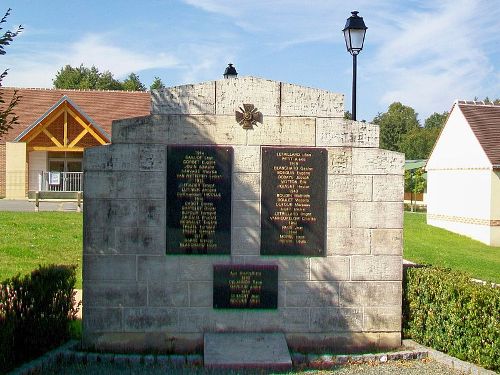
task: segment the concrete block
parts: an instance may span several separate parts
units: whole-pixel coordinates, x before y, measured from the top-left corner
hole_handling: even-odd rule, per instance
[[[188,298],[188,282],[172,282],[171,280],[149,280],[148,285],[147,294],[149,307],[186,307],[189,305]]]
[[[230,115],[234,116],[235,112],[245,104],[253,104],[264,116],[264,121],[266,121],[266,116],[280,116],[280,83],[278,82],[252,77],[243,77],[236,79],[229,79],[219,80],[215,82],[216,88],[216,114]]]
[[[368,123],[348,120],[341,118],[318,118],[317,121],[316,146],[323,146],[346,147],[373,148],[378,147],[379,143],[379,127],[376,125]]]
[[[88,332],[109,331],[121,331],[122,327],[122,308],[108,308],[94,307],[96,308],[85,307],[85,312],[83,315],[83,329]]]
[[[115,246],[115,241],[114,228],[110,228],[98,229],[90,227],[86,225],[83,232],[83,254],[106,255],[116,254],[118,253]]]
[[[278,272],[278,276],[280,281],[287,281],[310,280],[310,263],[309,259],[302,259],[289,257],[287,258],[278,258],[277,261],[279,269]],[[269,257],[270,262],[272,257]],[[265,257],[264,260],[268,260]]]
[[[309,308],[305,308],[304,305],[296,308],[292,307],[280,308],[280,315],[282,330],[285,332],[306,332],[309,328],[309,314],[310,316]]]
[[[328,191],[327,198],[328,200],[351,201],[372,201],[372,177],[363,175],[329,175],[328,180]]]
[[[374,148],[366,149],[368,148],[354,148],[352,151],[352,159],[353,165],[352,174],[366,174],[373,175],[377,174],[386,175],[388,174],[393,175],[404,175],[404,160],[405,162],[404,154],[392,151]]]
[[[144,144],[139,146],[139,169],[142,171],[166,171],[166,149],[165,145],[152,144],[148,145]]]
[[[140,283],[133,281],[116,281],[111,283],[107,282],[98,282],[88,281],[85,285],[84,301],[86,306],[91,307],[138,307],[147,305],[147,287],[146,283]]]
[[[112,144],[110,145],[95,147],[85,150],[84,155],[84,171],[135,171],[139,170],[139,146],[132,144]]]
[[[402,286],[401,281],[396,281],[392,282],[340,282],[340,293],[339,300],[341,306],[369,306],[373,307],[400,306],[402,299]]]
[[[352,174],[352,148],[348,147],[328,147],[328,174]]]
[[[357,255],[351,257],[351,280],[370,280],[377,281],[381,280],[394,281],[402,280],[402,256],[387,256],[383,255],[373,256],[367,256]]]
[[[174,308],[155,308],[150,307],[146,308],[123,308],[123,329],[130,332],[137,331],[144,331],[148,332],[166,330],[171,330],[177,327],[178,319],[178,310]]]
[[[345,256],[331,256],[333,257],[321,258],[311,258],[311,280],[323,280],[328,281],[349,280],[349,270],[350,266],[349,257]]]
[[[351,225],[350,219],[351,217],[351,202],[347,201],[327,201],[327,228],[349,228]]]
[[[390,307],[365,307],[364,312],[363,328],[367,331],[394,331],[401,332],[401,319],[402,315],[401,306],[392,306]]]
[[[401,256],[403,248],[403,229],[371,229],[371,253],[374,255],[396,255]]]
[[[357,228],[386,228],[401,229],[403,226],[403,202],[352,202],[351,226]]]
[[[231,235],[231,255],[253,255],[258,256],[260,252],[260,224],[259,227],[242,227],[232,228]]]
[[[213,282],[189,282],[189,307],[213,307]]]
[[[260,227],[260,201],[256,200],[235,200],[232,204],[232,227]]]
[[[125,199],[126,198],[160,199],[165,199],[166,193],[165,172],[116,172],[114,176],[115,177],[114,184],[109,188],[108,197]]]
[[[180,259],[178,272],[180,281],[213,281],[213,264],[227,264],[229,259],[225,256],[188,256]]]
[[[256,200],[260,201],[260,189],[261,175],[258,173],[234,173],[232,181],[232,197],[233,201],[240,200]]]
[[[344,98],[343,94],[339,94],[317,89],[311,88],[285,83],[281,83],[281,116],[289,116],[332,117],[343,117],[344,107]]]
[[[402,202],[404,197],[404,180],[403,176],[399,175],[373,175],[373,201],[381,201]]]
[[[103,199],[110,198],[110,190],[114,188],[115,182],[115,173],[108,171],[89,171],[83,173],[83,183],[85,187],[84,194],[83,192],[85,202],[88,199]]]
[[[113,144],[131,143],[136,144],[154,144],[159,142],[167,144],[169,139],[168,136],[168,132],[170,125],[179,123],[180,115],[151,115],[149,116],[118,120],[113,121],[112,126],[112,140]]]
[[[137,199],[98,199],[90,198],[85,200],[84,221],[86,228],[93,229],[103,229],[103,223],[106,223],[107,229],[113,231],[114,226],[137,226],[137,220],[139,205]]]
[[[286,282],[286,294],[285,305],[288,307],[304,307],[333,306],[338,306],[339,299],[338,288],[338,283],[315,281],[308,281],[304,282]]]
[[[107,280],[111,281],[118,280],[136,280],[136,255],[86,255],[83,259],[83,280]]]
[[[260,172],[261,162],[261,154],[259,146],[234,146],[233,148],[234,156],[233,173],[243,173],[252,172],[256,173]]]
[[[166,203],[164,199],[143,199],[138,200],[138,204],[137,227],[157,227],[166,228]]]
[[[259,368],[287,370],[292,368],[292,363],[285,337],[282,333],[206,333],[204,336],[204,363],[207,368],[233,368],[237,369],[244,368]]]
[[[139,255],[161,255],[165,254],[166,248],[166,244],[165,233],[157,228],[151,227],[136,228],[132,227],[116,227],[116,247],[119,252],[127,253],[131,253]]]
[[[178,280],[179,272],[179,266],[180,258],[177,256],[170,256],[161,255],[157,256],[137,256],[137,277],[138,281],[147,281],[158,282],[163,280],[173,282]]]
[[[215,114],[215,81],[211,81],[202,83],[165,88],[161,90],[155,90],[151,92],[152,102],[152,114]]]
[[[248,139],[247,138],[248,145],[266,145],[301,146],[315,146],[315,139],[316,119],[308,117],[264,117],[264,124],[260,125],[247,133]]]
[[[363,308],[347,308],[325,307],[320,308],[311,308],[310,326],[312,332],[318,332],[347,331],[345,330],[354,331],[362,331],[363,325]]]
[[[360,228],[340,228],[327,228],[327,256],[336,255],[370,254],[370,234],[369,230]]]

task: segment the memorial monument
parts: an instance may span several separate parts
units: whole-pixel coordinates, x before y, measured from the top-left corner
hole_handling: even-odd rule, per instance
[[[169,88],[152,93],[152,115],[113,122],[112,144],[85,150],[84,163],[83,345],[87,348],[115,351],[189,352],[202,349],[204,334],[222,332],[281,332],[289,347],[296,350],[329,350],[344,352],[399,347],[401,340],[403,185],[404,154],[379,149],[379,130],[376,125],[343,119],[344,107],[341,94],[247,76]]]

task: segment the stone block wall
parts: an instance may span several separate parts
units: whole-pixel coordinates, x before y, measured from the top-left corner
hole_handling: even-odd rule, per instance
[[[205,332],[249,331],[284,332],[291,347],[298,349],[330,348],[334,350],[355,351],[374,347],[385,348],[397,347],[401,340],[401,308],[403,197],[403,154],[378,149],[378,127],[373,124],[343,120],[343,95],[282,83],[249,77],[176,87],[153,93],[152,115],[113,122],[112,145],[86,149],[84,159],[84,183],[85,189],[83,279],[84,283],[84,345],[91,348],[119,351],[153,350],[182,352],[201,348]],[[261,145],[322,147],[328,151],[327,186],[327,232],[325,257],[287,256],[260,256],[261,164]],[[169,204],[166,200],[166,146],[177,144],[204,145],[211,144],[233,146],[231,255],[166,255],[166,218]],[[213,310],[213,264],[278,264],[278,309],[257,311],[239,310]],[[253,104],[263,115],[263,123],[252,130],[245,130],[236,122],[234,112],[244,104]]]

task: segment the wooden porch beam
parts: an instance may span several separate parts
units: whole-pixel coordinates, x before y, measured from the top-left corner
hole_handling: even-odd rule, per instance
[[[81,126],[85,129],[102,145],[106,144],[107,142],[100,137],[93,129],[76,114],[72,109],[68,108],[68,112],[74,117]]]
[[[72,148],[89,132],[87,131],[89,130],[85,129],[67,146],[68,148]]]
[[[49,131],[45,128],[41,131],[46,134],[55,145],[60,148],[64,147]]]
[[[28,151],[56,151],[65,152],[63,151],[72,152],[83,152],[85,148],[81,147],[73,147],[71,148],[67,147],[47,146],[32,146],[27,148]]]
[[[49,115],[34,129],[34,133],[27,139],[23,142],[29,143],[34,139],[56,119],[65,111],[63,107],[61,109],[54,113]],[[22,138],[21,141],[23,141]]]

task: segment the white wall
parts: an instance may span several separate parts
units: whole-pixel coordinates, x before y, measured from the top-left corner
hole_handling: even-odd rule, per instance
[[[491,200],[491,220],[496,221],[491,228],[491,240],[490,242],[492,246],[500,246],[500,171],[492,171],[491,182],[492,199]]]
[[[40,172],[47,172],[47,151],[33,151],[29,153],[29,181],[28,188],[30,191],[39,190],[39,176]]]
[[[484,168],[491,169],[491,164],[480,144],[461,111],[457,105],[455,105],[436,144],[434,149],[430,156],[426,166],[426,170],[440,169],[471,168]]]

